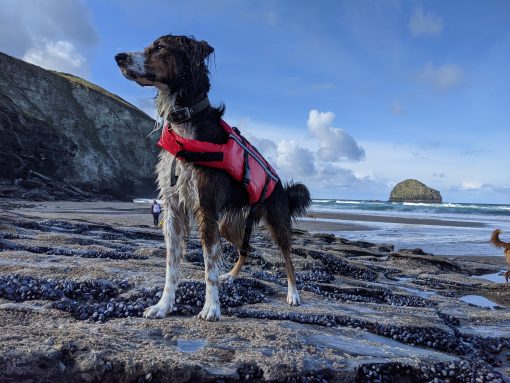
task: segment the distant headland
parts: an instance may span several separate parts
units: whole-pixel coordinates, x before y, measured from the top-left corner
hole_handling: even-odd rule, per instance
[[[423,183],[414,179],[407,179],[395,185],[390,194],[389,202],[408,202],[431,203],[442,203],[442,198],[440,192],[427,186]]]

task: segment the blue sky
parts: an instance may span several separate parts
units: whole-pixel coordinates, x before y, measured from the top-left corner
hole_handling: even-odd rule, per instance
[[[215,58],[211,67],[212,90],[209,97],[214,104],[225,103],[227,107],[226,121],[239,127],[266,155],[284,179],[293,178],[308,184],[315,198],[387,199],[392,186],[403,179],[416,178],[441,191],[444,201],[463,202],[510,203],[510,39],[510,2],[506,1],[285,1],[107,1],[50,0],[30,1],[0,0],[0,50],[42,66],[78,74],[121,96],[151,114],[154,90],[138,87],[121,76],[112,58],[117,52],[141,49],[162,34],[188,34],[206,40],[215,48]]]

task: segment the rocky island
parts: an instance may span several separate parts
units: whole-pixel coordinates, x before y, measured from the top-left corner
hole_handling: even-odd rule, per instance
[[[395,185],[390,194],[389,202],[405,202],[428,203],[442,203],[442,198],[440,192],[427,186],[423,183],[414,179],[407,179]]]

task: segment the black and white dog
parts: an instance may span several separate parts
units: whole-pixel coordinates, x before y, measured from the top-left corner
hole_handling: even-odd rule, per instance
[[[279,180],[270,196],[264,202],[249,206],[246,188],[223,171],[183,161],[174,161],[174,156],[162,149],[157,169],[159,189],[165,212],[164,234],[167,252],[166,280],[163,294],[159,302],[145,311],[144,316],[148,318],[163,318],[172,311],[179,277],[179,268],[191,217],[197,222],[203,249],[205,265],[206,299],[199,317],[209,321],[219,320],[220,314],[219,289],[219,256],[218,247],[220,234],[240,250],[246,240],[245,229],[248,216],[251,222],[263,221],[267,226],[274,240],[281,250],[288,279],[288,289],[287,302],[291,305],[298,305],[300,301],[290,254],[291,248],[291,218],[304,214],[311,203],[308,189],[303,184],[289,184],[284,187]],[[143,86],[154,86],[159,90],[156,102],[158,114],[168,122],[170,128],[180,136],[185,138],[219,144],[225,143],[229,137],[220,126],[223,109],[210,106],[207,97],[210,88],[209,73],[206,62],[208,57],[214,50],[206,41],[198,41],[191,37],[166,35],[159,38],[142,51],[116,54],[115,59],[125,77]],[[247,253],[240,251],[237,263],[227,276],[235,279],[246,259]],[[172,173],[178,173],[177,182],[172,186]],[[176,116],[174,111],[182,111],[182,115]]]

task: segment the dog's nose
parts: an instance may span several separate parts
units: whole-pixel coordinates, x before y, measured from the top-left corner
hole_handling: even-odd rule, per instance
[[[115,59],[118,64],[122,64],[123,63],[127,60],[128,56],[128,54],[126,53],[120,53],[116,55],[115,54]]]

